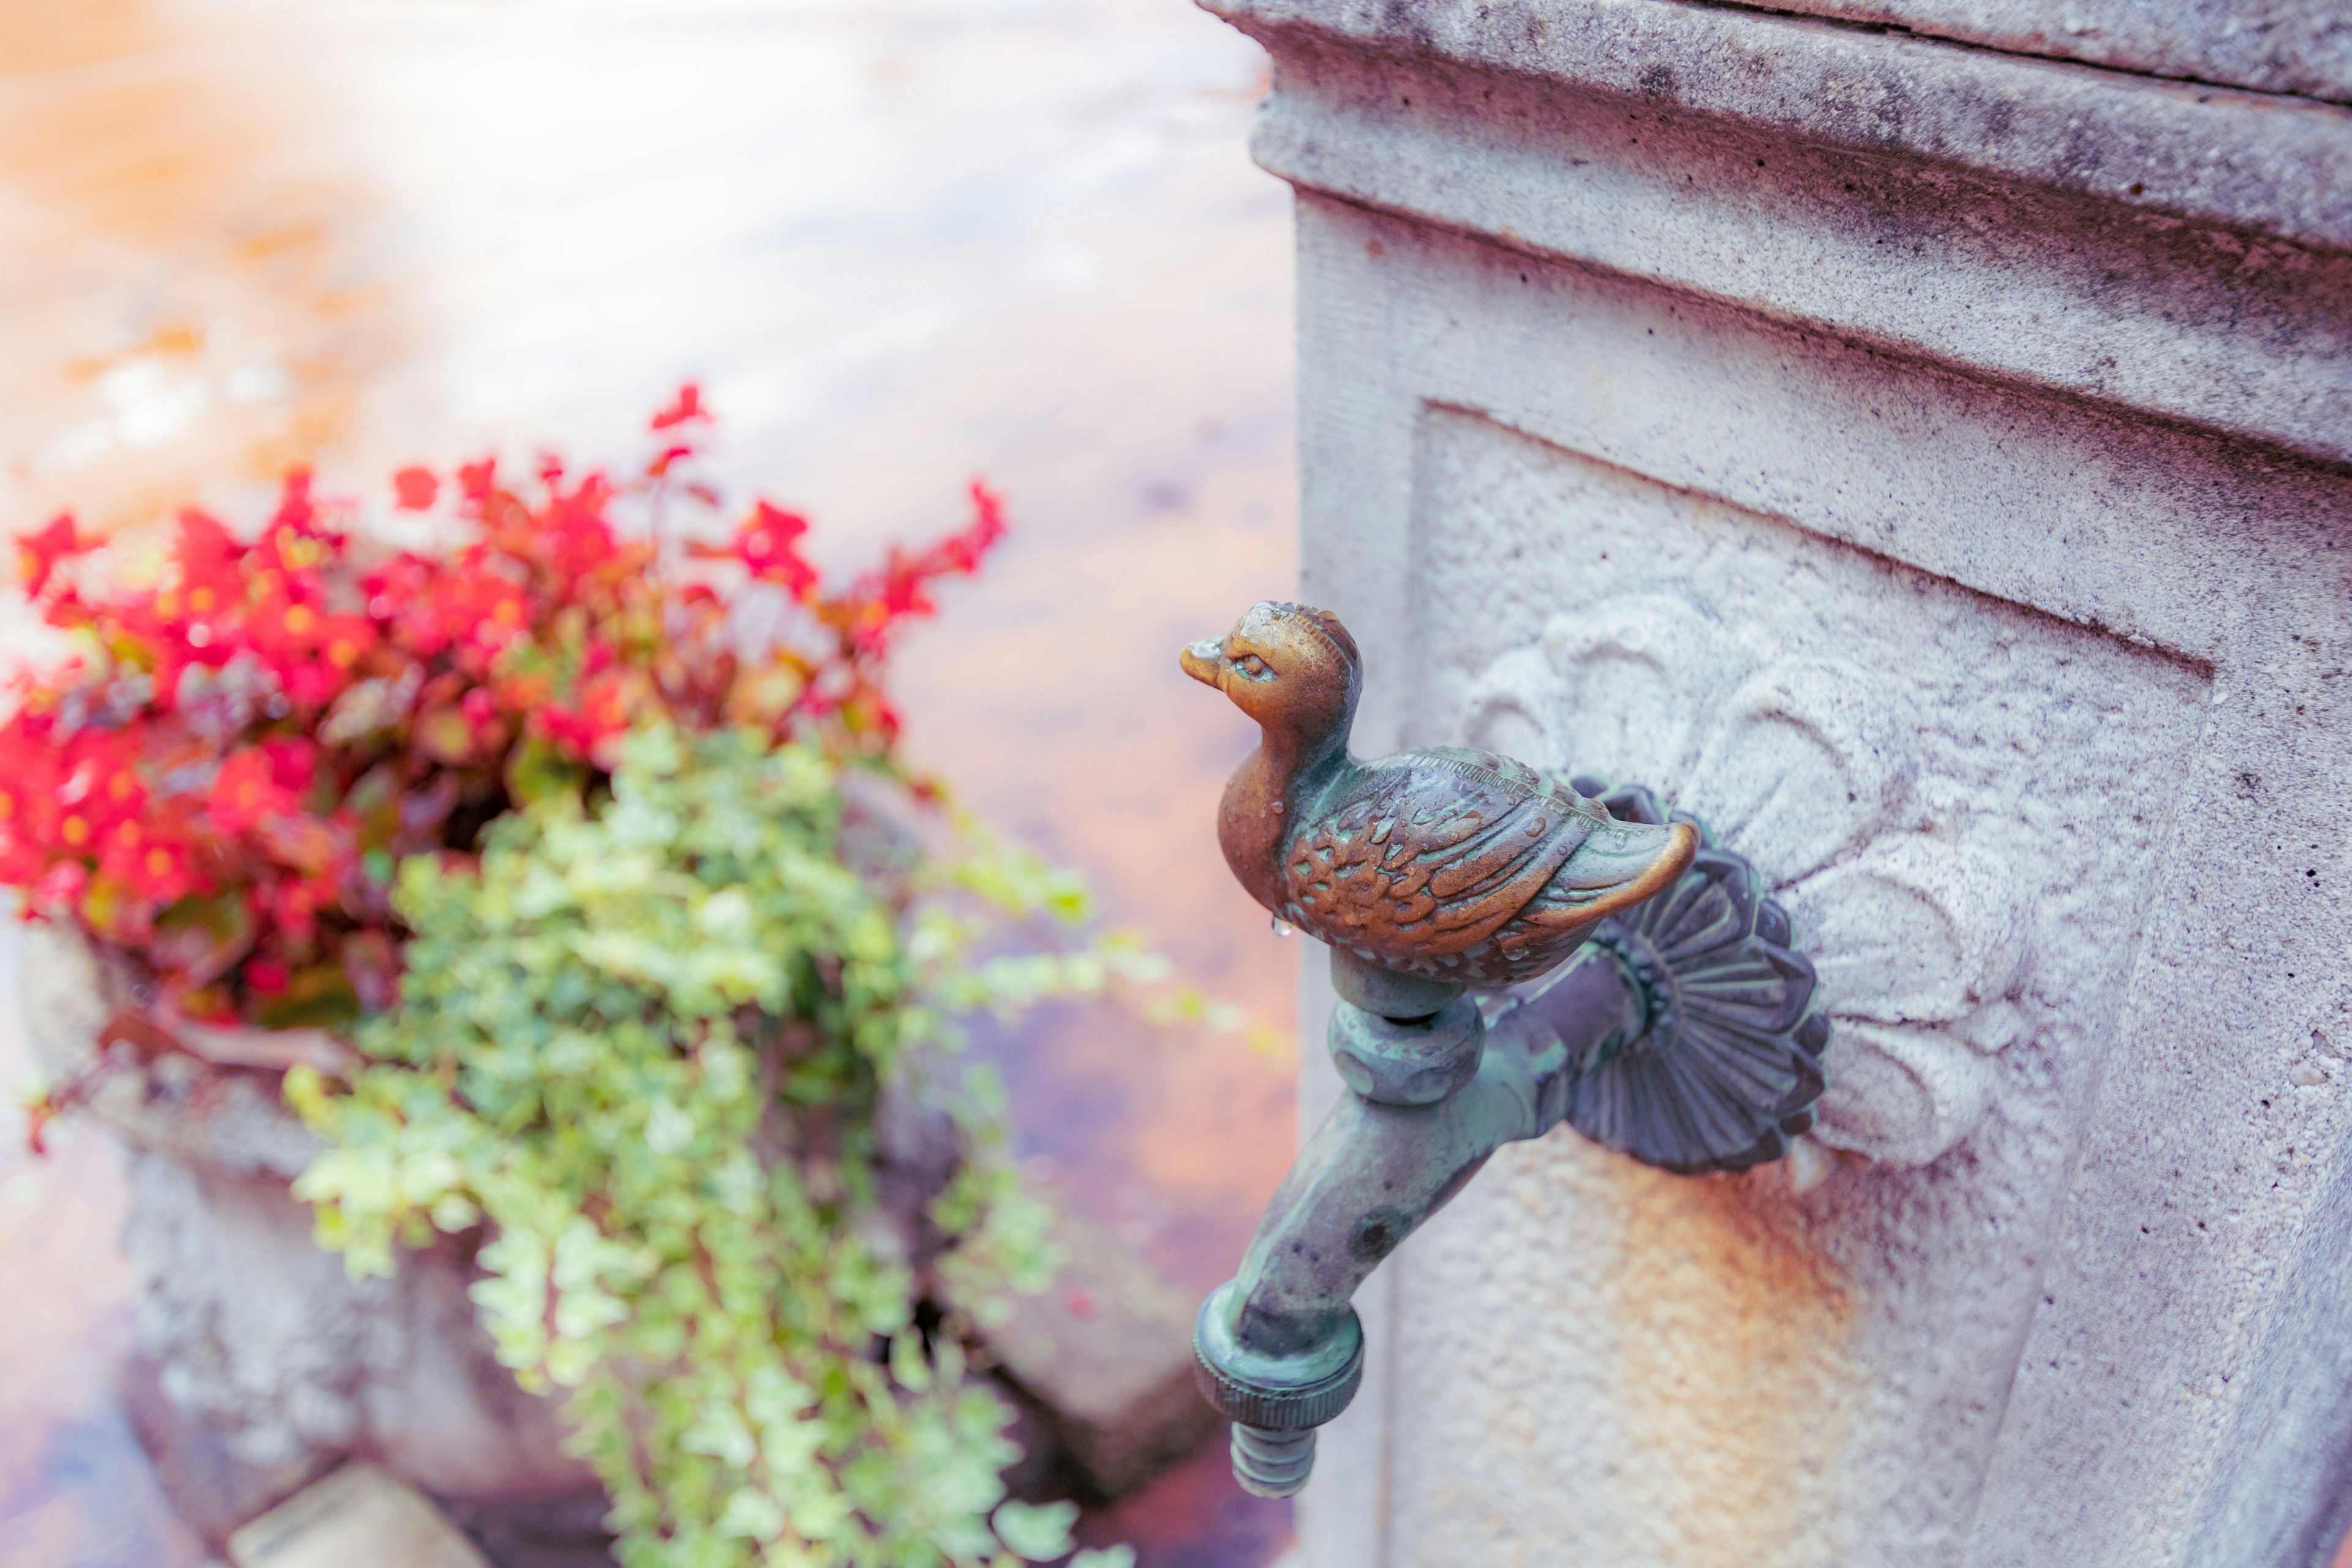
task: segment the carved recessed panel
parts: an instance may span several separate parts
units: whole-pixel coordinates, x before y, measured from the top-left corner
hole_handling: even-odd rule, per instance
[[[2033,1066],[2043,1052],[2102,1047],[2116,1016],[2179,773],[2209,684],[2198,666],[1990,597],[1730,505],[1672,489],[1464,414],[1436,410],[1424,426],[1417,502],[1423,521],[1415,643],[1429,652],[1415,739],[1461,741],[1550,767],[1648,784],[1754,861],[1791,914],[1837,1026],[1818,1135],[1826,1142],[1896,1165],[1940,1159],[2004,1105],[2026,1118],[2053,1076]]]

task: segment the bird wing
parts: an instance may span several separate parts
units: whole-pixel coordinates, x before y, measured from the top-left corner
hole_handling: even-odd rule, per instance
[[[1283,866],[1284,892],[1297,923],[1328,941],[1392,957],[1456,955],[1484,942],[1535,898],[1590,832],[1600,810],[1556,781],[1522,764],[1489,753],[1451,749],[1416,752],[1365,764],[1347,798],[1315,815],[1288,842]]]

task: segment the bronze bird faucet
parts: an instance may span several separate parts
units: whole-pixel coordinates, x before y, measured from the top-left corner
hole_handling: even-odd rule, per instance
[[[1563,1121],[1611,1149],[1681,1173],[1744,1170],[1784,1153],[1823,1089],[1828,1018],[1813,1007],[1814,974],[1753,868],[1686,813],[1668,813],[1647,788],[1556,775],[1487,752],[1443,747],[1361,761],[1347,746],[1364,673],[1356,640],[1330,612],[1273,601],[1254,605],[1225,637],[1187,646],[1181,664],[1259,723],[1263,739],[1229,781],[1219,813],[1218,839],[1234,877],[1278,921],[1328,944],[1338,994],[1328,1046],[1349,1092],[1304,1148],[1258,1226],[1239,1274],[1203,1302],[1194,1336],[1202,1395],[1234,1423],[1234,1468],[1246,1490],[1279,1498],[1303,1488],[1312,1466],[1315,1430],[1346,1407],[1361,1378],[1365,1350],[1351,1296],[1384,1257],[1465,1184],[1502,1142],[1541,1136]]]
[[[1235,878],[1274,915],[1371,967],[1444,984],[1499,985],[1531,978],[1559,964],[1601,920],[1662,892],[1688,867],[1699,845],[1693,825],[1622,825],[1562,782],[1495,753],[1442,747],[1361,763],[1347,746],[1361,684],[1361,661],[1353,638],[1334,615],[1291,604],[1259,603],[1223,640],[1194,643],[1181,657],[1186,673],[1219,689],[1262,727],[1263,742],[1229,781],[1219,816],[1219,841]]]

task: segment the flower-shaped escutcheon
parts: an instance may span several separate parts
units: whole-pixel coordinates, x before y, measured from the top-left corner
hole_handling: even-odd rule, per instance
[[[1783,907],[1766,896],[1752,865],[1717,846],[1704,823],[1698,823],[1704,847],[1673,889],[1600,926],[1592,940],[1612,952],[1634,978],[1647,1003],[1643,1028],[1628,1039],[1611,1038],[1587,1060],[1572,1063],[1566,1119],[1593,1141],[1649,1163],[1683,1173],[1744,1170],[1787,1154],[1792,1139],[1808,1131],[1825,1082],[1821,1060],[1830,1039],[1830,1019],[1811,1005],[1817,982],[1811,963],[1790,948],[1790,923]],[[1669,819],[1652,791],[1580,776],[1573,784],[1625,820],[1658,824]]]
[[[1670,594],[1625,595],[1549,622],[1540,640],[1494,659],[1466,694],[1464,740],[1544,766],[1648,784],[1675,809],[1706,822],[1721,844],[1756,867],[1770,906],[1786,910],[1793,949],[1811,960],[1832,1029],[1813,1136],[1825,1144],[1892,1163],[1920,1166],[1939,1158],[1977,1127],[1997,1098],[1996,1056],[2025,1030],[2017,1001],[2030,961],[2013,886],[1984,847],[1920,799],[1904,698],[1892,683],[1847,661],[1776,651]]]

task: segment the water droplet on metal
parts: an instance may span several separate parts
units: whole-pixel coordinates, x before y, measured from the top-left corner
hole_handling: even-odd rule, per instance
[[[1272,917],[1271,924],[1273,931],[1279,937],[1289,937],[1295,935],[1297,928],[1278,915]]]

